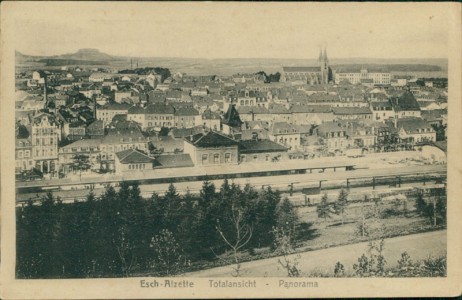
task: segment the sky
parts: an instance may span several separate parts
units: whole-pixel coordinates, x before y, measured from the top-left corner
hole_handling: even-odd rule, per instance
[[[326,46],[330,58],[366,57],[371,58],[446,58],[448,54],[448,25],[454,17],[447,4],[424,3],[237,3],[183,2],[179,3],[103,2],[66,3],[52,2],[19,2],[14,13],[15,49],[27,55],[56,55],[74,52],[82,48],[95,48],[110,55],[144,57],[227,58],[287,58],[308,59],[317,58],[320,46]]]

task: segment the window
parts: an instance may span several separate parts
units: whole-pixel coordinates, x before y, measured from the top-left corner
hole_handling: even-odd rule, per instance
[[[18,156],[19,158],[23,158],[23,152],[22,151],[18,151]]]
[[[217,164],[220,162],[219,155],[220,154],[216,153],[214,155],[214,163]]]
[[[269,161],[269,155],[266,155],[265,160],[268,161]]]
[[[208,155],[207,154],[203,154],[202,157],[202,162],[203,166],[205,164],[207,164],[208,160]]]
[[[230,163],[231,161],[231,153],[225,153],[225,163]]]

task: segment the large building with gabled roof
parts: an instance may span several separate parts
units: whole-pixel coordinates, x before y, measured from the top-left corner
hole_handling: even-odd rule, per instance
[[[128,149],[116,153],[115,162],[115,168],[116,172],[120,173],[126,171],[136,171],[149,170],[153,169],[154,163],[154,159],[148,156],[148,155],[137,149]]]
[[[416,117],[421,118],[421,111],[420,106],[411,91],[407,90],[404,93],[397,97],[391,97],[390,99],[396,118],[412,117]]]
[[[189,154],[195,166],[222,165],[238,164],[238,142],[230,137],[215,131],[209,131],[209,132],[192,135],[184,139],[184,153]]]

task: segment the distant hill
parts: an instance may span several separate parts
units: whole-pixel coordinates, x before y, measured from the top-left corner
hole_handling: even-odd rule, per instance
[[[88,49],[80,49],[74,53],[60,55],[50,56],[32,56],[26,55],[18,51],[15,52],[15,58],[16,64],[25,64],[35,62],[43,63],[47,66],[79,65],[107,65],[111,62],[119,59],[108,54],[101,52],[97,49],[86,48]]]
[[[85,48],[87,49],[80,49],[75,53],[56,56],[51,57],[49,58],[58,59],[83,60],[84,61],[108,61],[113,60],[116,58],[108,54],[101,52],[97,49]]]

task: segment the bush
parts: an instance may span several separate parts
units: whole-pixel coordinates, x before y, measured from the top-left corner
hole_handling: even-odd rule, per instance
[[[402,213],[394,208],[386,208],[380,212],[380,218],[384,219],[392,217],[398,216],[402,215],[400,214]]]
[[[334,269],[334,276],[337,277],[343,277],[345,273],[345,270],[344,265],[339,262],[337,262]]]

